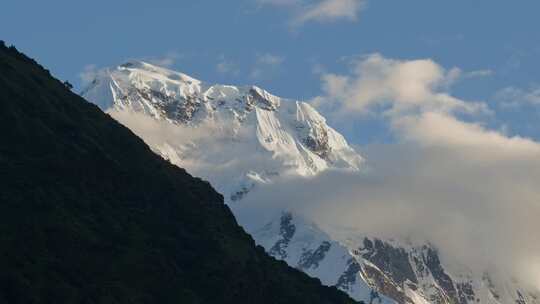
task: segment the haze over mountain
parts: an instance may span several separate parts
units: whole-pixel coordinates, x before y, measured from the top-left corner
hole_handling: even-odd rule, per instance
[[[277,97],[259,88],[207,84],[186,75],[137,61],[101,71],[82,94],[141,136],[157,153],[195,174],[208,179],[221,191],[240,222],[269,253],[322,280],[326,285],[335,285],[357,299],[404,303],[538,303],[537,282],[538,237],[529,233],[537,228],[534,218],[538,215],[534,182],[538,178],[539,145],[531,140],[509,137],[460,120],[454,114],[456,110],[471,113],[487,110],[482,104],[468,102],[432,90],[431,84],[444,81],[446,74],[439,66],[429,61],[400,62],[374,56],[366,59],[362,67],[372,71],[382,67],[384,73],[365,79],[328,78],[329,88],[324,100],[317,100],[323,109],[330,98],[343,99],[343,110],[355,111],[352,95],[363,92],[367,106],[377,106],[379,95],[392,99],[389,114],[395,127],[407,139],[395,145],[365,147],[367,162],[347,144],[346,139],[327,124],[326,119],[309,104]],[[417,78],[397,78],[398,72],[420,68],[428,72]],[[472,190],[466,176],[481,176],[484,180]],[[460,132],[447,137],[445,132],[429,133],[445,126]],[[493,173],[505,168],[519,168],[526,163],[528,171],[513,170],[501,175]],[[339,90],[331,90],[333,80],[345,80]],[[519,202],[510,207],[508,194]]]
[[[12,47],[8,48],[0,42],[0,125],[3,134],[0,149],[0,268],[0,303],[22,303],[355,303],[338,289],[321,286],[320,282],[268,256],[237,223],[222,197],[206,182],[192,176],[153,153],[143,141],[96,107],[70,91],[65,84],[53,78],[48,71]]]

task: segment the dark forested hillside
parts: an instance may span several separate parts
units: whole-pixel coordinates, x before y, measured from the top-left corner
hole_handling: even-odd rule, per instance
[[[334,288],[322,287],[318,281],[267,256],[238,225],[222,198],[208,183],[194,177],[158,157],[133,133],[69,90],[67,85],[55,79],[32,59],[0,42],[0,303],[331,303],[353,303],[348,297]]]

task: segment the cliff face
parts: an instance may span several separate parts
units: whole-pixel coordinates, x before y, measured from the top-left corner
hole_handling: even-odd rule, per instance
[[[222,198],[208,183],[192,176],[156,155],[137,136],[92,105],[73,93],[35,62],[12,48],[7,48],[0,43],[0,126],[2,133],[0,152],[0,303],[353,303],[346,295],[336,289],[321,286],[320,282],[269,257],[238,225]]]

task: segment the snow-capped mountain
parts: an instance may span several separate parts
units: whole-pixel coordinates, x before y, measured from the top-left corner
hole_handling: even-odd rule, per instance
[[[356,170],[360,168],[363,159],[347,143],[343,136],[327,125],[325,119],[307,103],[279,98],[255,86],[245,87],[206,84],[189,76],[138,61],[132,61],[113,69],[105,70],[82,92],[82,96],[98,105],[104,110],[126,110],[144,114],[157,120],[187,127],[186,132],[195,132],[194,128],[201,128],[215,135],[211,137],[211,143],[202,143],[201,137],[192,140],[193,145],[175,145],[174,141],[161,142],[159,147],[154,147],[162,155],[176,164],[185,166],[186,160],[193,156],[206,159],[213,173],[207,176],[228,199],[234,201],[239,199],[258,183],[265,183],[280,175],[297,174],[304,176],[314,175],[329,167]],[[216,168],[222,168],[241,153],[243,166],[228,170],[226,180],[214,180]],[[231,145],[245,151],[231,151],[230,155],[224,152],[230,149]],[[209,144],[214,145],[223,144],[212,154]]]
[[[127,120],[119,119],[145,140],[155,151],[175,164],[209,180],[223,195],[232,207],[237,206],[255,188],[292,175],[310,178],[328,169],[361,171],[363,159],[347,142],[345,138],[327,124],[325,118],[307,103],[277,97],[255,86],[245,87],[207,84],[184,74],[137,61],[132,61],[117,67],[103,70],[82,93],[83,97],[112,113],[129,113],[143,119],[131,124]],[[324,284],[336,286],[356,299],[371,303],[483,303],[504,304],[508,303],[531,304],[540,303],[538,296],[524,290],[514,280],[499,280],[486,273],[474,273],[465,267],[445,264],[435,247],[428,242],[413,242],[409,240],[382,240],[354,231],[337,236],[319,227],[310,220],[285,209],[278,214],[262,221],[258,227],[248,229],[258,243],[265,247],[269,254],[321,280]],[[168,128],[174,128],[173,136],[160,132]]]

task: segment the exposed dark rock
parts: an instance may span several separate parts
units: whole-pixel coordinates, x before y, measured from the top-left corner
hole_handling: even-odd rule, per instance
[[[363,252],[363,257],[375,265],[386,274],[394,279],[396,283],[401,285],[408,280],[414,283],[418,283],[418,281],[411,265],[410,265],[408,253],[402,248],[396,248],[389,244],[377,239],[373,241],[366,238],[364,240],[364,248],[359,249]]]
[[[459,297],[459,303],[467,303],[474,302],[476,298],[475,299],[475,294],[471,283],[461,282],[463,283],[458,283],[456,284]]]
[[[524,297],[520,291],[518,291],[520,290],[516,291],[518,296],[518,299],[516,301],[517,304],[527,304]]]
[[[401,304],[410,303],[414,303],[410,298],[406,296],[401,287],[395,284],[389,277],[379,270],[369,265],[365,265],[364,270],[365,274],[370,280],[379,293],[383,294],[395,300]]]
[[[125,63],[120,65],[120,67],[127,68],[133,67],[135,65],[131,62],[127,62]]]
[[[194,115],[201,107],[201,100],[196,96],[188,96],[184,98],[179,98],[175,96],[168,95],[160,91],[148,89],[143,90],[137,90],[137,93],[145,100],[158,100],[158,102],[153,105],[167,118],[173,121],[180,122],[184,124],[188,124],[191,122]]]
[[[483,281],[487,284],[488,288],[490,291],[493,297],[498,300],[499,298],[500,300],[500,296],[496,290],[496,288],[492,281],[490,276],[486,273],[484,273],[483,277]]]
[[[270,111],[275,111],[278,105],[276,105],[271,101],[264,96],[259,93],[259,91],[254,88],[249,89],[249,94],[250,95],[246,96],[246,107],[249,109],[256,105],[261,108]]]
[[[443,289],[445,294],[455,303],[466,304],[468,301],[462,302],[457,293],[456,289],[452,280],[444,270],[441,264],[439,258],[438,253],[435,249],[426,246],[424,256],[424,262],[430,271],[435,280],[439,286]]]
[[[374,304],[376,303],[381,304],[382,302],[382,300],[379,293],[375,290],[371,290],[370,295],[370,297],[369,304]]]
[[[242,198],[250,192],[254,185],[250,186],[249,188],[245,186],[241,187],[241,189],[232,194],[231,194],[230,198],[233,202],[241,200]]]
[[[286,249],[296,231],[296,228],[292,221],[293,218],[291,213],[286,212],[281,215],[280,221],[280,233],[281,239],[277,241],[271,249],[270,248],[269,254],[273,256],[283,260],[287,258],[287,254]]]
[[[327,159],[329,154],[331,150],[328,140],[328,135],[327,130],[323,128],[313,127],[312,133],[311,133],[304,139],[304,143],[310,150],[323,159]]]
[[[352,258],[348,260],[347,264],[348,264],[347,268],[344,273],[340,276],[337,282],[336,287],[337,287],[343,290],[350,290],[350,286],[354,285],[356,282],[358,275],[358,274],[361,270],[361,267],[355,259]]]
[[[331,243],[324,241],[315,251],[309,250],[303,253],[298,264],[298,268],[302,270],[306,270],[312,268],[316,268],[319,266],[319,262],[323,260],[326,254],[331,248]]]

